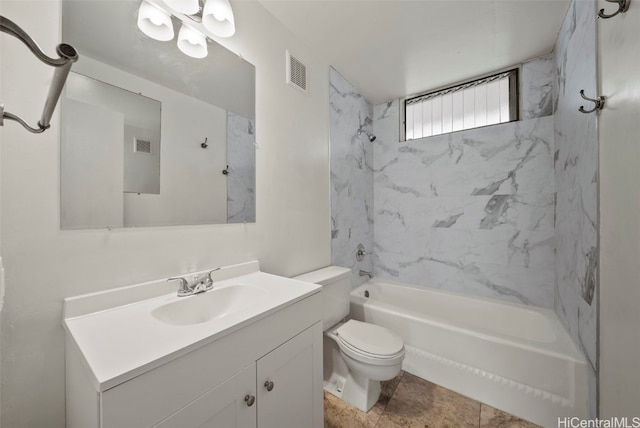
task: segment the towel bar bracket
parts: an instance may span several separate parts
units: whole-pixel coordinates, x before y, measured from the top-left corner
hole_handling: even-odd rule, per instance
[[[0,106],[0,126],[4,126],[4,119],[16,121],[32,133],[41,133],[50,127],[50,121],[72,65],[78,58],[77,51],[70,45],[64,43],[57,46],[56,51],[60,58],[52,58],[48,56],[41,50],[37,44],[25,31],[12,21],[0,15],[0,32],[6,33],[15,37],[26,45],[33,54],[44,63],[55,68],[51,84],[40,121],[37,124],[37,128],[29,126],[26,122],[16,115],[4,111],[4,106]]]

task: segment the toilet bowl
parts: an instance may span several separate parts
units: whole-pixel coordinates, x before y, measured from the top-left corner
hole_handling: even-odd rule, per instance
[[[324,333],[336,343],[341,357],[348,369],[348,373],[346,377],[340,398],[363,411],[368,411],[378,400],[381,390],[380,381],[392,380],[400,372],[405,351],[403,342],[396,334],[385,328],[368,323],[353,320],[349,320]]]
[[[325,333],[324,348],[324,389],[363,411],[368,411],[378,400],[381,390],[380,382],[392,379],[400,372],[405,352],[403,341],[397,334],[385,328],[376,325],[355,320],[343,321],[349,312],[350,269],[332,266],[296,277],[296,279],[323,285],[323,328]]]

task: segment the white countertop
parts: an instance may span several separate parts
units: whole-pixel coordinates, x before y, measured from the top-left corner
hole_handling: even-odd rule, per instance
[[[205,294],[177,298],[176,292],[83,314],[67,308],[68,303],[65,299],[65,316],[63,324],[68,336],[84,358],[90,372],[94,385],[98,391],[104,391],[239,329],[320,291],[321,286],[257,271],[213,283],[215,288],[236,285],[249,285],[265,289],[264,297],[256,304],[226,316],[197,324],[178,326],[163,323],[150,314],[154,309],[171,302],[184,299],[197,299]],[[124,288],[131,294],[136,294],[134,286]],[[89,299],[96,299],[95,295],[89,295]],[[150,288],[149,283],[140,285]]]

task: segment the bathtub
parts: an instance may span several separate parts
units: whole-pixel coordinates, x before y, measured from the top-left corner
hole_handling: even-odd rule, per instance
[[[388,328],[401,336],[405,343],[406,355],[403,365],[405,371],[494,407],[544,426],[557,427],[559,417],[577,416],[583,418],[588,418],[587,361],[574,344],[552,310],[441,291],[373,278],[351,292],[351,317]]]

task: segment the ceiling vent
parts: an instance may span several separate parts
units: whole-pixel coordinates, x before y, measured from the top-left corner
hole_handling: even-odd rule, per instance
[[[143,140],[138,138],[135,138],[134,143],[134,152],[140,153],[151,154],[151,142],[147,140]]]
[[[306,94],[308,93],[307,84],[307,66],[295,57],[287,50],[286,53],[286,83]]]

